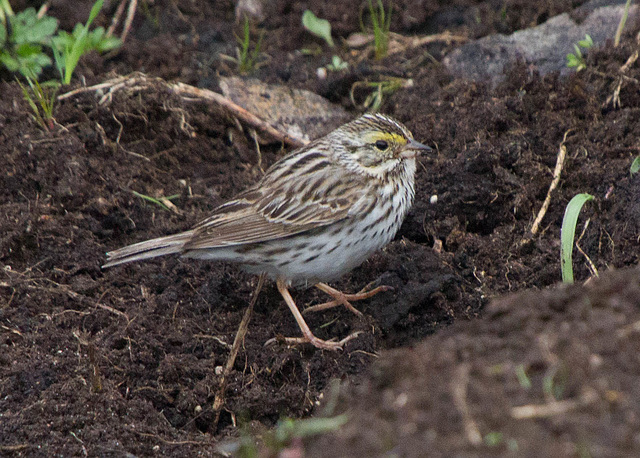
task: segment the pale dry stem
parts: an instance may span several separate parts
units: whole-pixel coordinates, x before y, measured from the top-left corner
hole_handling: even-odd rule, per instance
[[[457,367],[451,383],[451,388],[454,404],[462,416],[464,430],[468,441],[473,445],[477,446],[482,443],[482,436],[477,425],[472,416],[467,401],[467,394],[470,370],[470,364],[464,363]]]
[[[563,139],[560,145],[552,180],[548,191],[542,206],[539,211],[534,221],[528,234],[520,243],[525,243],[537,234],[540,225],[547,211],[551,201],[551,197],[553,192],[557,187],[559,183],[566,155],[566,150],[565,143],[568,135],[572,129],[568,129],[564,134]]]
[[[220,107],[245,124],[261,133],[266,135],[274,140],[295,148],[301,147],[307,143],[305,140],[291,136],[278,130],[259,117],[218,93],[207,89],[199,88],[182,83],[169,83],[159,78],[150,78],[141,73],[134,73],[124,77],[120,77],[92,86],[79,88],[58,96],[58,101],[73,97],[81,93],[90,92],[106,91],[99,100],[100,105],[110,103],[115,92],[122,90],[133,92],[147,90],[158,84],[165,87],[185,100],[196,100],[208,102]]]
[[[120,39],[124,42],[131,28],[132,23],[134,18],[137,7],[138,0],[122,0],[118,6],[106,34],[108,37],[112,36],[123,14],[125,5],[128,3],[127,14],[124,24],[122,33]]]
[[[248,329],[248,325],[255,305],[257,301],[260,292],[264,284],[266,274],[260,274],[257,285],[249,305],[246,309],[237,331],[230,353],[221,376],[220,383],[214,399],[213,408],[215,415],[212,430],[215,431],[219,422],[221,412],[225,402],[225,394],[227,385],[228,377],[232,370],[240,348],[244,341]]]
[[[573,399],[558,401],[553,401],[543,404],[532,404],[514,407],[511,410],[511,417],[518,420],[524,419],[545,418],[563,414],[581,407],[594,403],[598,398],[597,394],[594,390],[588,389],[583,392],[579,399]]]

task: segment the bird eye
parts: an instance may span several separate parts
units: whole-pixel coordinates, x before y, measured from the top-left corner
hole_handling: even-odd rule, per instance
[[[377,140],[374,145],[378,150],[383,151],[387,149],[389,145],[388,145],[387,141],[383,140]]]

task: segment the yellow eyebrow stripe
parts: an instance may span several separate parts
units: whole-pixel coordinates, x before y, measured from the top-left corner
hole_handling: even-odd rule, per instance
[[[395,133],[379,132],[372,132],[365,135],[364,140],[368,143],[374,143],[379,140],[385,140],[392,144],[396,144],[402,146],[407,143],[407,139],[403,136]]]

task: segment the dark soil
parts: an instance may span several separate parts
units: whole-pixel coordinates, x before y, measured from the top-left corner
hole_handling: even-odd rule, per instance
[[[405,122],[418,140],[437,147],[437,153],[422,160],[418,173],[416,202],[394,242],[333,286],[351,293],[374,281],[395,289],[358,304],[364,319],[339,308],[309,316],[308,321],[316,336],[327,339],[364,331],[338,354],[308,347],[262,346],[272,336],[298,336],[298,327],[272,283],[263,290],[227,389],[225,410],[214,428],[212,403],[237,329],[256,282],[233,265],[168,258],[106,270],[100,268],[109,249],[186,229],[261,176],[254,144],[227,115],[206,105],[185,101],[159,86],[135,93],[120,91],[105,105],[90,91],[58,103],[55,128],[48,132],[36,124],[17,84],[9,74],[0,84],[0,425],[0,452],[24,456],[214,455],[217,441],[238,436],[242,425],[271,427],[281,418],[310,416],[333,378],[345,382],[336,412],[349,411],[351,421],[339,431],[308,445],[308,453],[326,457],[337,446],[347,456],[370,454],[423,455],[426,446],[435,455],[481,456],[514,453],[513,447],[534,455],[631,456],[640,454],[637,331],[640,304],[638,264],[640,227],[640,177],[628,173],[632,160],[640,154],[640,70],[636,62],[621,78],[618,71],[638,47],[630,30],[620,46],[589,52],[587,69],[567,79],[539,75],[517,64],[497,89],[456,79],[437,63],[455,44],[436,43],[375,62],[343,53],[351,69],[318,81],[316,72],[336,51],[308,57],[295,51],[319,42],[303,31],[299,18],[307,7],[331,21],[337,40],[359,30],[360,8],[319,1],[270,3],[266,12],[264,50],[271,58],[252,75],[265,81],[311,90],[359,114],[348,99],[352,82],[388,75],[414,79],[414,86],[386,98],[381,110]],[[110,56],[87,56],[76,71],[90,86],[132,71],[215,89],[217,76],[236,74],[232,64],[218,58],[218,53],[235,54],[234,2],[155,2],[140,6],[124,48]],[[396,1],[392,30],[407,35],[449,31],[473,38],[535,25],[582,2]],[[565,204],[581,191],[596,196],[581,216],[578,233],[585,256],[575,251],[575,278],[582,282],[591,276],[586,255],[599,271],[628,267],[589,287],[560,288],[559,235]],[[528,233],[548,191],[560,145],[568,149],[561,180],[537,235]],[[91,2],[59,1],[50,10],[66,29],[86,20]],[[514,423],[510,407],[567,401],[579,407]],[[174,195],[179,215],[135,196],[132,191],[155,197]],[[293,295],[301,306],[327,300],[315,290],[296,290]],[[280,144],[261,147],[264,167],[283,155]],[[468,430],[470,417],[484,439],[475,446]],[[451,394],[458,379],[466,392],[467,405]],[[558,392],[543,392],[544,380],[551,374]],[[113,3],[97,21],[107,25],[116,8]],[[525,389],[515,374],[520,366],[532,385]],[[620,81],[620,108],[608,101]],[[487,302],[507,292],[526,291],[520,294]]]

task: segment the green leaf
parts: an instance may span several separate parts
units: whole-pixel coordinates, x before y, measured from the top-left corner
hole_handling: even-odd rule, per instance
[[[14,72],[18,70],[20,66],[18,60],[13,57],[5,51],[3,51],[0,55],[0,61],[9,71]]]
[[[635,158],[631,165],[630,170],[631,175],[632,175],[640,171],[640,156],[639,156]]]
[[[101,10],[104,0],[97,0],[93,6],[86,24],[77,24],[71,34],[61,31],[51,41],[51,46],[54,54],[55,62],[64,84],[70,84],[73,73],[81,57],[86,53],[92,50],[98,50],[100,51],[113,49],[122,43],[116,38],[105,38],[105,33],[103,28],[99,27],[90,32],[89,29],[91,24]]]
[[[574,46],[575,52],[575,56],[578,58],[582,58],[582,54],[580,49],[576,44],[572,45]]]
[[[573,197],[566,207],[561,229],[561,266],[563,283],[574,283],[572,261],[572,255],[576,228],[578,217],[583,206],[587,202],[594,199],[594,196],[586,193],[582,193]]]
[[[331,34],[331,26],[328,20],[318,18],[313,12],[309,10],[305,10],[302,16],[302,23],[305,29],[317,36],[324,39],[330,47],[335,47]]]
[[[327,68],[332,71],[340,71],[348,68],[348,63],[344,61],[337,55],[333,55],[331,63],[327,65]]]
[[[522,388],[529,389],[533,386],[531,380],[527,374],[523,364],[519,364],[515,369],[516,375],[520,385]]]
[[[98,42],[94,48],[97,51],[101,53],[109,51],[115,49],[119,48],[122,44],[122,39],[115,37],[104,37]]]
[[[593,41],[590,35],[586,34],[585,37],[585,39],[583,40],[578,41],[578,45],[586,49],[593,47]]]
[[[28,8],[14,16],[11,22],[12,28],[12,41],[17,44],[28,43],[46,43],[57,29],[58,23],[56,19],[48,16],[44,16],[39,19],[34,8]]]
[[[33,78],[37,78],[42,71],[43,67],[47,66],[51,64],[51,60],[47,55],[43,53],[40,44],[25,43],[18,46],[15,50],[14,57],[18,67],[13,69],[8,66],[6,67],[13,71],[19,71],[25,76]]]
[[[293,438],[303,438],[325,433],[335,431],[345,424],[348,420],[347,415],[341,415],[329,418],[310,418],[298,420],[288,419],[283,419],[279,421],[274,432],[276,441],[281,444],[285,444]]]
[[[122,43],[120,39],[115,37],[106,37],[106,30],[102,27],[98,27],[89,33],[87,36],[88,41],[87,46],[87,51],[92,50],[100,52],[106,52],[121,46]]]
[[[4,24],[2,23],[0,23],[0,49],[5,47],[5,45],[7,38],[7,32]]]
[[[93,6],[90,12],[90,14],[86,25],[86,29],[88,29],[91,24],[95,18],[96,18],[100,11],[103,5],[104,1],[105,0],[98,0]]]
[[[490,447],[494,447],[499,446],[503,439],[503,433],[499,432],[490,432],[485,435],[484,440],[485,444]]]
[[[15,51],[18,57],[29,57],[35,54],[41,53],[42,49],[40,45],[31,43],[23,43],[17,47]]]

